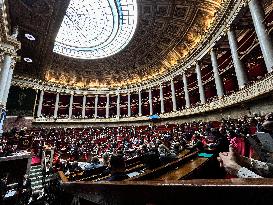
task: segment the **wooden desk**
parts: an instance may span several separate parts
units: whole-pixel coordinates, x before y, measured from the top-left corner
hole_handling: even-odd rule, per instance
[[[159,167],[154,169],[149,170],[145,170],[145,172],[144,173],[134,177],[127,179],[127,181],[136,180],[147,180],[154,179],[165,174],[171,170],[172,170],[178,166],[185,163],[193,158],[194,158],[197,156],[197,152],[191,153],[189,155],[189,151],[188,150],[184,150],[180,155],[179,154],[180,158],[174,161]]]
[[[159,177],[154,179],[155,180],[178,180],[182,179],[189,174],[190,174],[195,170],[201,168],[199,167],[203,165],[210,159],[206,158],[202,158],[198,157],[196,158],[191,160],[187,163],[186,163],[174,170],[172,170],[169,172]]]
[[[131,204],[136,205],[140,204],[141,205],[151,204],[155,205],[196,204],[246,204],[250,205],[265,204],[271,204],[273,200],[273,179],[195,179],[193,180],[183,180],[175,181],[171,180],[159,181],[131,181],[111,182],[107,181],[95,183],[93,182],[75,182],[61,183],[65,191],[63,195],[70,196],[72,201],[73,195],[76,196],[88,203],[80,203],[83,204],[88,204],[90,200],[92,205],[97,204],[111,204],[126,205]],[[71,204],[70,200],[63,204]]]

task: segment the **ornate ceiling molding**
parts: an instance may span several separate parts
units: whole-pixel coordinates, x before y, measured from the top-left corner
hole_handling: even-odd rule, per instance
[[[13,83],[20,86],[25,87],[31,87],[35,89],[43,89],[48,90],[53,92],[59,90],[66,93],[73,91],[77,93],[81,93],[86,92],[92,94],[104,94],[108,93],[112,94],[116,92],[115,90],[118,89],[120,93],[134,92],[138,92],[138,90],[143,90],[158,86],[163,83],[169,81],[175,77],[175,76],[180,75],[187,71],[187,69],[191,68],[195,61],[203,58],[213,47],[222,37],[226,35],[226,29],[230,26],[241,10],[246,4],[244,0],[238,1],[228,0],[221,6],[223,7],[221,11],[207,33],[202,36],[202,40],[200,42],[196,47],[188,56],[185,61],[180,62],[176,67],[162,77],[151,80],[147,80],[142,83],[119,88],[95,88],[83,89],[75,86],[61,85],[57,83],[46,82],[37,80],[34,80],[30,78],[21,78],[15,75]]]
[[[9,53],[11,55],[15,57],[17,56],[16,52],[20,49],[21,49],[21,44],[17,39],[17,35],[10,35],[9,25],[8,18],[8,13],[7,9],[8,5],[7,0],[2,0],[0,3],[0,50],[5,53]],[[18,28],[13,28],[16,29]]]

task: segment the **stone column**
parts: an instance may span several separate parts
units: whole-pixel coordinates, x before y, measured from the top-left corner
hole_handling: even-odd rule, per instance
[[[139,99],[138,103],[139,107],[139,116],[142,116],[142,100],[141,93],[141,89],[139,89]]]
[[[249,3],[249,7],[253,22],[255,29],[260,45],[266,66],[268,72],[271,72],[273,68],[273,47],[272,43],[273,43],[267,31],[266,26],[264,22],[265,16],[264,11],[260,2],[260,0],[250,0]]]
[[[69,114],[68,118],[71,119],[72,118],[73,108],[73,96],[74,96],[72,92],[70,96],[69,110]]]
[[[110,98],[110,94],[109,93],[105,96],[107,97],[106,108],[106,118],[109,118],[109,110]]]
[[[82,118],[85,118],[86,114],[85,115],[86,109],[86,100],[87,98],[85,93],[83,96],[82,112]]]
[[[202,104],[206,103],[206,100],[205,93],[202,81],[201,70],[199,62],[196,62],[196,69],[198,84],[199,92],[200,96],[200,100]]]
[[[150,115],[153,115],[153,110],[152,97],[152,91],[153,90],[149,89],[149,101],[150,111]]]
[[[162,83],[160,85],[160,95],[161,109],[161,113],[164,113],[165,112],[164,105],[164,97]]]
[[[185,73],[183,73],[183,81],[184,87],[183,85],[185,98],[186,104],[186,108],[189,108],[190,106],[190,101],[188,89],[188,85],[187,78]]]
[[[8,77],[4,92],[3,99],[3,104],[5,107],[8,99],[8,97],[11,85],[13,73],[14,69],[11,67],[8,74]]]
[[[95,95],[95,112],[94,117],[97,118],[98,116],[98,95]]]
[[[217,92],[217,96],[220,97],[224,96],[224,87],[223,82],[219,74],[218,65],[217,57],[216,53],[214,49],[211,49],[210,55],[211,53],[211,58],[213,70],[215,82]]]
[[[55,105],[54,114],[54,118],[57,118],[58,116],[59,100],[59,92],[57,92],[56,97]]]
[[[42,109],[43,101],[44,92],[45,91],[41,90],[40,95],[38,107],[37,116],[38,118],[41,117],[42,113]]]
[[[173,110],[174,111],[178,110],[177,109],[176,98],[175,92],[175,88],[173,78],[171,81],[171,86],[172,96]]]
[[[8,79],[9,71],[11,66],[12,58],[10,54],[5,54],[4,57],[4,64],[2,70],[1,68],[0,77],[0,102],[3,103],[3,100],[5,89],[6,84]]]
[[[128,117],[131,117],[131,96],[129,90],[128,93]]]
[[[239,87],[240,88],[244,87],[247,82],[248,82],[247,75],[244,68],[243,64],[241,61],[237,49],[238,51],[238,43],[236,37],[235,31],[231,29],[227,32],[230,48],[231,52],[234,66],[238,83]]]
[[[117,92],[117,118],[120,118],[120,94],[121,93]]]

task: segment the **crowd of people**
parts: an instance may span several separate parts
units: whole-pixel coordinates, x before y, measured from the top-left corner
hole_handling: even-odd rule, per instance
[[[91,169],[105,165],[107,165],[110,156],[115,155],[122,155],[126,161],[132,158],[142,156],[147,153],[154,153],[159,156],[160,162],[164,163],[177,158],[180,151],[186,148],[192,150],[204,151],[208,152],[212,151],[216,153],[223,152],[227,152],[231,143],[238,154],[249,157],[254,154],[253,150],[245,140],[247,136],[253,135],[260,129],[263,122],[263,118],[258,116],[252,118],[244,117],[237,119],[224,119],[220,122],[216,121],[210,122],[197,122],[176,124],[138,126],[102,127],[70,128],[34,128],[31,130],[27,130],[28,135],[32,137],[33,141],[32,146],[33,151],[37,156],[41,156],[41,152],[45,146],[54,148],[55,152],[53,162],[54,170],[62,169],[66,172],[84,169]],[[84,165],[80,166],[83,161]]]
[[[264,117],[242,117],[238,119],[223,119],[220,121],[202,122],[202,121],[187,123],[158,125],[154,124],[139,126],[97,127],[75,128],[35,128],[18,130],[14,129],[4,134],[0,139],[0,157],[6,157],[20,151],[24,146],[20,145],[20,139],[28,140],[27,148],[38,158],[42,158],[42,153],[46,150],[54,150],[52,168],[50,162],[46,163],[43,171],[48,172],[55,172],[61,169],[68,177],[72,173],[77,173],[81,172],[88,173],[105,173],[112,176],[106,180],[122,180],[128,178],[125,172],[127,162],[136,158],[140,158],[147,169],[151,169],[172,161],[177,159],[182,150],[187,149],[191,151],[206,152],[212,152],[219,156],[219,163],[227,172],[236,177],[273,177],[273,168],[272,161],[265,161],[261,162],[259,157],[247,139],[251,136],[255,136],[256,132],[264,132],[269,133],[272,137],[273,123],[273,114],[269,114]],[[48,159],[49,155],[44,157]]]
[[[26,151],[28,147],[29,152],[30,150],[30,144],[31,139],[29,139],[27,134],[26,133],[26,128],[21,129],[17,129],[15,128],[7,132],[3,133],[3,134],[0,138],[0,157],[5,157],[10,156],[22,151]],[[24,141],[25,139],[27,140],[27,144],[26,145]]]

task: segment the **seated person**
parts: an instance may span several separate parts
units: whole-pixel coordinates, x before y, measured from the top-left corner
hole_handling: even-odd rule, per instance
[[[207,151],[213,150],[214,151],[219,152],[223,152],[228,151],[229,147],[229,142],[227,138],[223,135],[216,129],[212,128],[211,130],[211,134],[210,135],[206,137],[206,147]]]
[[[82,169],[79,165],[77,161],[74,161],[71,166],[71,170],[69,171],[74,172],[81,172],[82,170]]]
[[[177,157],[175,153],[173,152],[171,152],[171,151],[168,147],[163,144],[160,144],[158,148],[158,150],[160,157],[160,161],[163,163],[168,163],[176,159],[177,159]]]
[[[172,150],[176,155],[180,155],[179,154],[183,149],[183,147],[181,146],[179,142],[177,142],[173,144]]]
[[[98,157],[94,156],[91,160],[91,163],[86,164],[84,167],[86,170],[89,170],[98,168],[102,166],[102,164],[100,162]]]
[[[273,164],[268,162],[264,162],[241,156],[235,153],[231,145],[229,151],[230,152],[225,152],[219,153],[219,157],[218,159],[220,163],[220,166],[224,167],[227,172],[232,175],[236,176],[240,178],[250,178],[273,177]],[[271,113],[265,117],[265,121],[263,124],[263,126],[266,130],[271,131],[273,130],[273,113]]]
[[[103,162],[103,166],[107,166],[105,167],[109,166],[109,160],[110,158],[108,153],[107,152],[102,155]]]
[[[190,144],[187,145],[187,148],[194,152],[195,151],[202,151],[204,150],[204,146],[202,142],[198,136],[194,134],[192,137]]]
[[[111,177],[107,180],[112,181],[121,181],[125,179],[129,178],[127,174],[125,172],[125,162],[124,158],[120,155],[112,155],[110,159],[110,161]]]
[[[150,151],[142,155],[141,160],[145,166],[146,168],[151,169],[158,167],[161,165],[160,156],[157,149],[154,147],[155,148],[151,148]]]

